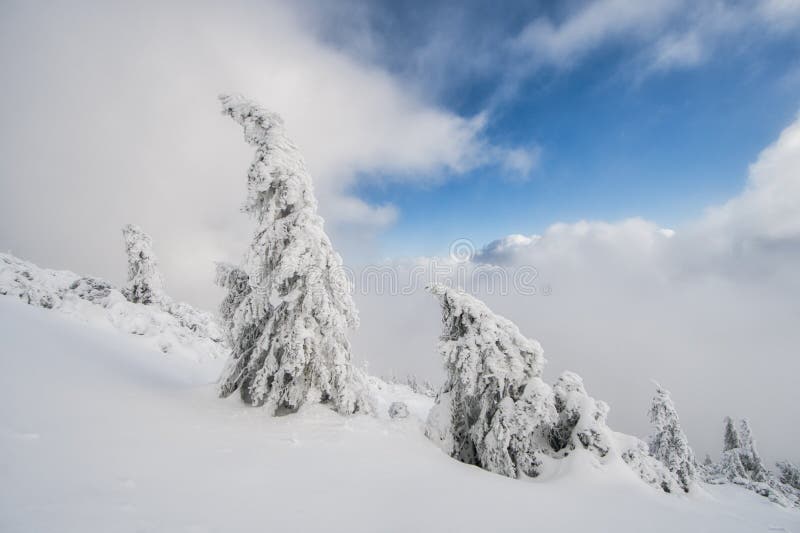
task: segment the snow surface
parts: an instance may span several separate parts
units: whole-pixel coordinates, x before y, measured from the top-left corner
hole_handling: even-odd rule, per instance
[[[0,296],[11,296],[31,305],[55,310],[75,320],[97,328],[111,328],[144,338],[148,345],[167,353],[200,361],[210,358],[226,358],[229,351],[221,330],[213,315],[196,309],[187,304],[173,301],[162,293],[158,293],[158,302],[148,305],[128,301],[122,291],[101,278],[83,277],[69,271],[46,269],[8,254],[0,253]]]
[[[295,415],[269,418],[262,409],[245,407],[238,398],[217,399],[214,383],[223,361],[210,358],[188,358],[162,353],[144,338],[77,322],[61,314],[0,296],[0,530],[4,533],[96,532],[379,531],[508,531],[721,532],[800,531],[800,511],[778,507],[764,498],[734,485],[708,486],[690,495],[668,495],[647,485],[621,461],[599,466],[592,454],[576,449],[547,479],[516,481],[451,460],[423,436],[423,421],[433,401],[404,387],[373,380],[371,385],[378,402],[378,418],[362,416],[343,417],[320,405],[306,405]],[[392,401],[404,401],[411,412],[407,419],[389,420],[388,408]]]

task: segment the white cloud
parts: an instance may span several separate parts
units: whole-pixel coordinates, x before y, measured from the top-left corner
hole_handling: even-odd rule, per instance
[[[644,38],[657,29],[681,7],[681,1],[671,0],[655,0],[644,2],[633,0],[595,0],[584,4],[558,25],[547,18],[537,18],[527,25],[515,40],[515,47],[533,55],[533,61],[544,64],[567,65],[578,59],[584,54],[612,39],[634,36]]]
[[[423,101],[397,78],[317,41],[308,18],[294,3],[232,4],[217,7],[197,2],[188,10],[176,4],[112,4],[99,2],[80,5],[22,3],[5,7],[0,25],[0,65],[4,81],[0,89],[0,245],[42,264],[106,276],[119,281],[124,272],[120,226],[135,221],[152,234],[163,263],[168,289],[176,296],[211,307],[218,297],[208,285],[213,260],[237,258],[249,236],[250,225],[239,212],[252,150],[244,144],[238,127],[220,115],[216,98],[219,92],[239,91],[282,114],[312,173],[321,208],[337,243],[351,260],[359,258],[369,235],[393,222],[399,214],[392,205],[371,206],[349,192],[361,174],[411,181],[438,179],[485,164],[512,164],[514,172],[529,171],[534,162],[523,153],[492,146],[482,136],[486,115],[465,118]]]
[[[614,43],[623,43],[637,50],[632,56],[645,72],[695,67],[707,61],[726,39],[737,36],[738,40],[763,38],[765,33],[783,34],[800,24],[800,3],[796,0],[771,0],[763,2],[742,3],[731,1],[707,2],[689,2],[685,0],[660,0],[645,2],[633,0],[591,0],[582,3],[558,23],[547,17],[534,18],[511,42],[511,49],[526,58],[525,68],[517,76],[523,76],[544,66],[569,68],[594,51]]]

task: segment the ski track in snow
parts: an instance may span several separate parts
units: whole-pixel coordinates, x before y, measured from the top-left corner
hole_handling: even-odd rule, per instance
[[[800,512],[771,504],[766,499],[733,485],[709,486],[690,496],[665,494],[644,484],[622,463],[597,467],[589,453],[574,452],[548,480],[516,481],[456,462],[439,451],[422,433],[422,419],[433,400],[414,394],[404,386],[384,386],[378,393],[379,417],[341,417],[322,405],[307,406],[296,415],[272,418],[260,410],[243,406],[237,397],[219,401],[213,384],[222,361],[198,361],[161,354],[141,338],[83,324],[61,315],[8,298],[0,298],[0,530],[4,533],[224,532],[249,531],[510,531],[717,532],[800,531]],[[391,421],[385,411],[395,399],[408,402],[411,417]]]

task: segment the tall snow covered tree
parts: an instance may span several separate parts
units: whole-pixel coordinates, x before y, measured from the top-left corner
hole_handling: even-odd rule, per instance
[[[443,333],[438,347],[445,364],[447,378],[428,419],[426,434],[454,458],[506,476],[536,475],[539,462],[536,456],[546,445],[547,434],[556,416],[550,389],[540,378],[545,360],[540,344],[524,337],[512,322],[495,314],[482,302],[456,289],[437,284],[427,288],[431,293],[439,297],[442,309]]]
[[[331,402],[338,412],[345,414],[368,409],[364,393],[363,376],[352,365],[347,329],[358,325],[357,311],[349,293],[340,258],[323,229],[323,220],[318,214],[311,179],[297,147],[287,136],[280,117],[239,96],[220,96],[223,112],[243,127],[245,140],[257,150],[248,172],[247,197],[243,208],[257,223],[241,272],[227,271],[234,277],[224,280],[232,293],[225,302],[233,353],[220,379],[220,395],[224,397],[239,389],[243,401],[254,406],[267,405],[273,413],[294,412],[315,394],[322,402]],[[242,286],[245,279],[249,289]]]
[[[122,229],[125,242],[128,262],[128,286],[125,292],[126,297],[132,302],[145,304],[158,303],[163,299],[162,279],[157,266],[157,260],[152,248],[152,241],[151,237],[134,224],[128,224]]]
[[[652,401],[649,413],[651,422],[656,430],[651,436],[649,442],[650,454],[664,464],[678,479],[683,490],[688,492],[696,476],[695,459],[686,437],[680,425],[677,412],[668,391],[656,383],[656,394]]]

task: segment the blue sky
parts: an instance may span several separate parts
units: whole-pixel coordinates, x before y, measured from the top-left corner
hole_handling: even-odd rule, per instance
[[[526,7],[523,3],[504,4],[503,9],[489,8],[487,3],[438,4],[391,2],[378,7],[370,4],[359,24],[369,38],[353,40],[353,26],[327,36],[333,42],[405,79],[428,99],[466,118],[485,111],[488,122],[483,134],[492,145],[535,146],[540,154],[534,170],[523,179],[499,165],[485,165],[460,175],[441,171],[445,178],[413,184],[382,175],[379,181],[363,175],[352,190],[371,204],[394,204],[400,215],[382,238],[386,254],[440,253],[453,238],[469,237],[479,244],[509,233],[536,234],[555,221],[612,220],[639,215],[670,228],[700,215],[704,207],[724,201],[743,189],[749,163],[794,119],[800,107],[800,40],[793,31],[775,31],[738,3],[723,3],[729,11],[740,9],[743,21],[717,31],[686,19],[684,14],[666,15],[656,23],[652,36],[604,36],[564,61],[524,66],[522,74],[510,74],[519,58],[502,50],[506,41],[514,40],[530,21],[545,19],[562,28],[593,3],[574,2]],[[662,35],[711,33],[700,39],[704,48],[701,58],[654,70],[644,58]]]

